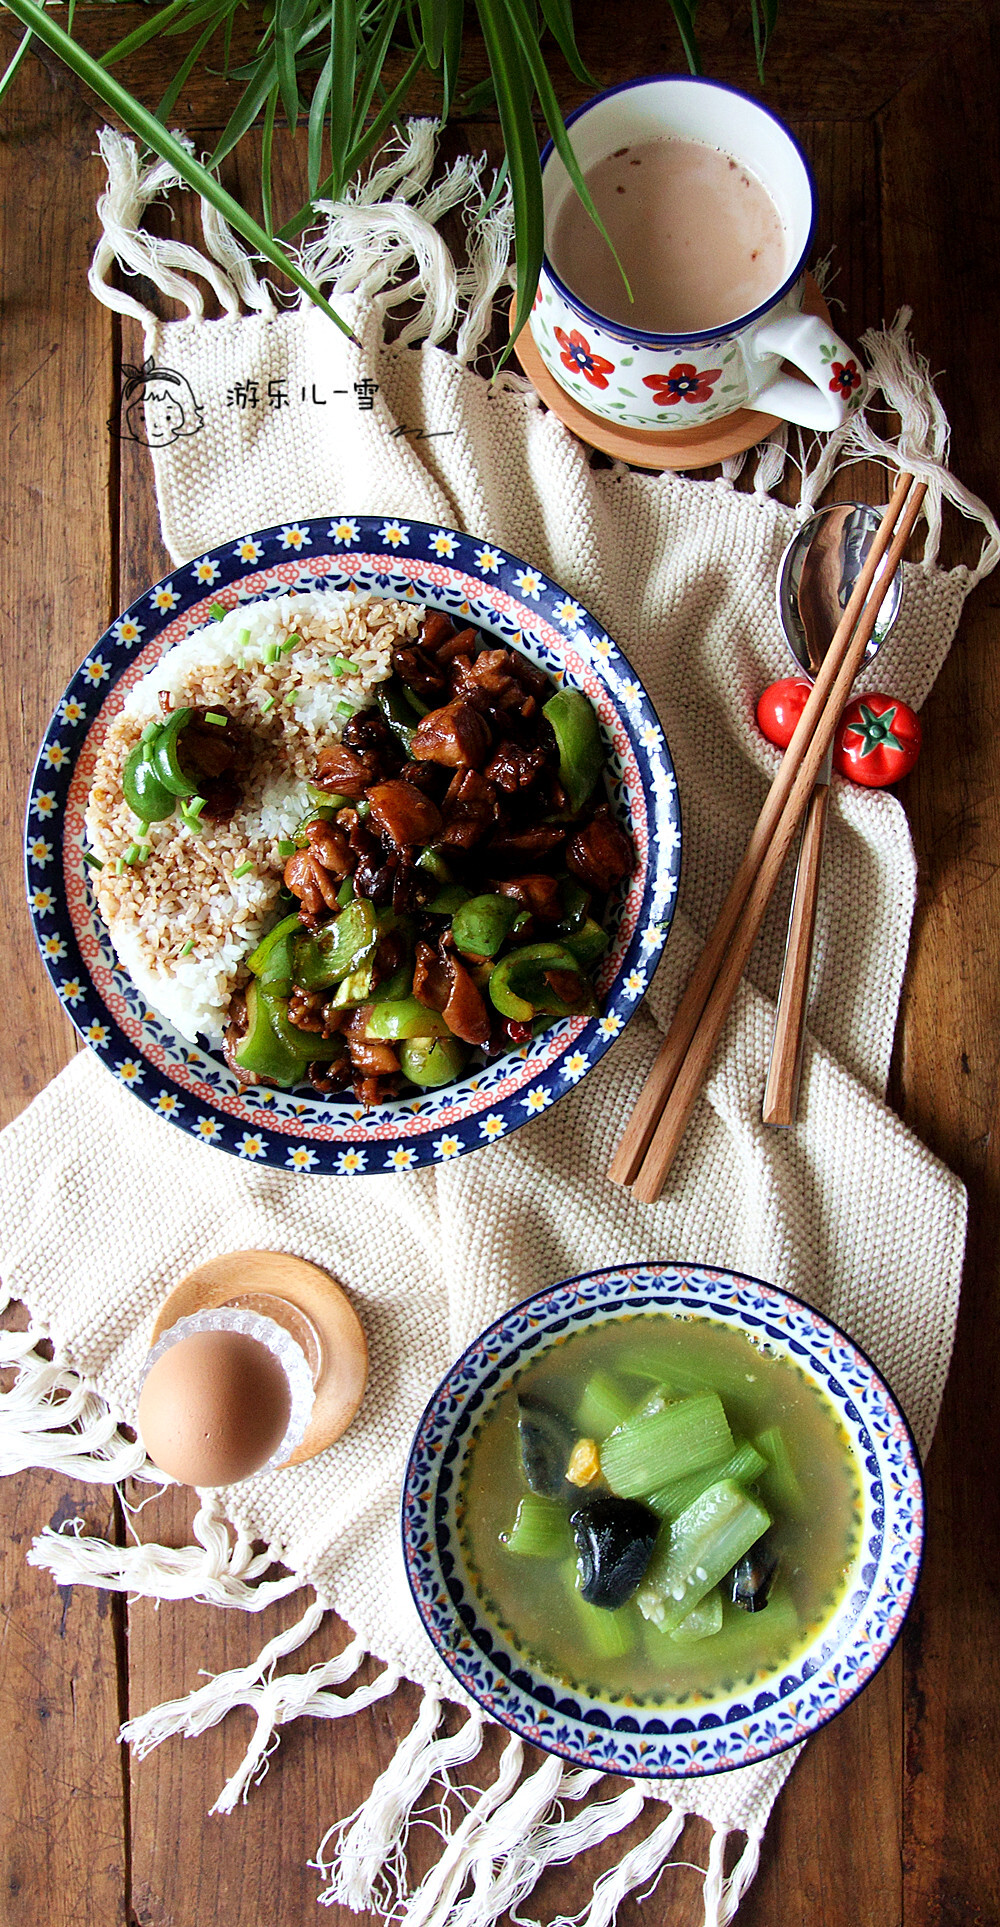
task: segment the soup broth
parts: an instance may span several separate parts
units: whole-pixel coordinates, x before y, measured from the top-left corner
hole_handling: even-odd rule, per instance
[[[548,1679],[606,1698],[668,1705],[710,1699],[748,1686],[793,1658],[840,1606],[859,1545],[862,1488],[853,1450],[833,1406],[798,1367],[759,1348],[740,1332],[705,1319],[649,1312],[600,1322],[550,1346],[507,1383],[471,1436],[459,1497],[459,1530],[467,1573],[486,1614]],[[527,1556],[508,1543],[528,1488],[519,1435],[519,1400],[541,1403],[565,1419],[570,1433],[595,1439],[599,1450],[621,1423],[675,1401],[717,1392],[736,1445],[755,1442],[756,1473],[745,1492],[771,1518],[768,1540],[779,1561],[767,1605],[752,1613],[725,1599],[706,1598],[717,1618],[713,1636],[691,1638],[691,1621],[678,1639],[639,1610],[643,1587],[615,1611],[587,1603],[579,1594],[580,1567],[568,1518],[577,1506],[609,1489],[601,1477],[581,1489],[563,1487],[558,1501],[529,1499],[529,1505],[548,1507],[555,1539],[546,1556]],[[665,1512],[646,1580],[670,1550],[671,1515]]]

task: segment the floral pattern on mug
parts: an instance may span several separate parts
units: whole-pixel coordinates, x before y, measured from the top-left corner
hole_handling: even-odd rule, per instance
[[[841,394],[845,400],[850,398],[853,392],[861,386],[861,375],[857,367],[856,361],[852,358],[845,364],[835,360],[831,365],[831,379],[829,385],[830,390]]]
[[[599,389],[608,388],[607,376],[614,371],[615,365],[591,350],[588,342],[577,329],[568,334],[563,328],[555,327],[554,332],[561,349],[561,361],[569,371],[581,373],[590,384]]]
[[[678,363],[667,373],[657,373],[643,378],[643,384],[654,391],[653,399],[657,406],[672,406],[684,401],[690,404],[700,404],[711,400],[714,385],[723,371],[719,368],[698,371],[694,364]]]

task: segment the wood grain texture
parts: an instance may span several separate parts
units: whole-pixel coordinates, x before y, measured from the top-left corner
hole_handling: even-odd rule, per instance
[[[1000,1738],[995,1595],[1000,1558],[992,1384],[998,1348],[996,1107],[1000,1041],[1000,789],[997,589],[994,580],[972,598],[955,648],[925,709],[924,757],[904,789],[921,865],[921,893],[895,1063],[894,1102],[909,1124],[968,1181],[972,1207],[968,1269],[953,1372],[929,1469],[930,1537],[924,1580],[904,1642],[863,1695],[807,1747],[777,1805],[740,1927],[991,1927],[1000,1917],[993,1770]],[[412,1688],[348,1721],[287,1727],[264,1783],[230,1819],[206,1816],[245,1745],[251,1717],[243,1711],[195,1741],[174,1740],[124,1774],[114,1735],[119,1717],[188,1691],[204,1670],[244,1664],[303,1608],[295,1598],[254,1617],[187,1605],[124,1604],[78,1587],[68,1603],[23,1558],[31,1536],[81,1503],[95,1531],[117,1531],[105,1494],[34,1473],[5,1484],[0,1709],[4,1742],[0,1812],[0,1922],[5,1927],[196,1927],[295,1926],[313,1917],[319,1880],[308,1865],[327,1826],[359,1804],[418,1711]],[[0,110],[0,214],[5,276],[0,358],[9,442],[3,473],[5,573],[2,869],[8,1022],[0,1036],[3,1115],[14,1115],[74,1047],[40,969],[21,904],[19,813],[35,745],[69,673],[111,616],[166,570],[145,450],[107,436],[118,364],[138,359],[139,332],[96,306],[84,285],[99,184],[93,104],[56,64],[28,59]],[[995,497],[1000,431],[989,395],[998,320],[997,0],[880,5],[874,0],[785,0],[765,97],[792,121],[814,164],[822,204],[817,253],[835,244],[837,322],[849,340],[908,300],[954,425],[954,467],[969,485]],[[581,45],[600,84],[679,63],[672,27],[650,9],[578,0]],[[708,1832],[693,1825],[652,1900],[623,1907],[620,1926],[697,1924]],[[743,0],[704,0],[699,19],[709,72],[756,92]],[[659,1820],[655,1810],[582,1864],[547,1874],[530,1909],[545,1919],[583,1906],[595,1874]],[[137,1522],[145,1538],[187,1542],[194,1498],[176,1489],[151,1503]],[[207,144],[227,107],[213,84],[200,83],[176,112]],[[276,186],[287,212],[301,196],[302,164],[286,136],[278,139]],[[86,30],[100,47],[144,13],[140,8],[86,9]],[[500,148],[490,117],[447,131],[445,150]],[[290,1663],[297,1670],[338,1649],[347,1633],[327,1624]],[[879,499],[879,478],[859,469],[837,479],[835,494]],[[435,1834],[416,1828],[412,1856],[417,1873],[435,1857]],[[974,559],[975,540],[953,521],[948,559]],[[164,82],[160,54],[136,77],[154,101]],[[496,1768],[497,1738],[463,1779],[482,1783]],[[565,106],[584,93],[552,62]],[[191,207],[180,201],[174,232],[195,237]],[[253,154],[228,170],[252,193]],[[331,1927],[350,1927],[357,1917],[333,1908]],[[471,41],[469,78],[483,68]]]

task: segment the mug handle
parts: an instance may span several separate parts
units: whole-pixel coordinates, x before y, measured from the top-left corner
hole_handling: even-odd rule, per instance
[[[856,355],[825,321],[816,315],[792,314],[764,320],[756,330],[750,344],[751,355],[758,359],[777,355],[793,363],[808,378],[805,383],[783,372],[751,398],[749,404],[755,411],[771,413],[796,424],[821,431],[838,428],[855,406],[862,387],[862,375]]]

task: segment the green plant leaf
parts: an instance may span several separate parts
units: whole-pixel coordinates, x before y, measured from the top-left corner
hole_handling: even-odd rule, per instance
[[[446,16],[442,53],[442,120],[447,121],[450,115],[457,84],[463,36],[464,12],[464,0],[445,0]]]
[[[532,113],[532,97],[522,51],[504,0],[475,0],[494,81],[513,194],[517,291],[515,314],[510,341],[500,362],[509,358],[513,340],[528,320],[542,265],[544,241],[544,214],[540,163]]]
[[[164,32],[173,20],[183,15],[190,6],[190,0],[171,0],[171,4],[152,14],[135,29],[101,56],[98,64],[108,69],[138,50],[149,40]]]
[[[25,32],[13,56],[0,80],[0,100],[4,96],[13,80],[30,46],[33,35],[30,26]]]
[[[351,143],[353,148],[360,138],[387,52],[390,41],[402,8],[402,0],[390,0],[377,29],[365,46],[356,74],[354,109],[351,127]]]
[[[533,23],[524,0],[503,0],[509,14],[557,152],[567,170],[573,187],[585,210],[610,249],[618,267],[629,299],[633,298],[625,271],[591,195],[571,144]]]
[[[262,55],[255,64],[254,77],[248,84],[221,136],[211,157],[211,166],[215,167],[229,154],[256,119],[266,102],[276,79],[276,63],[273,50]]]
[[[541,13],[545,23],[553,34],[574,76],[586,85],[597,85],[582,61],[577,48],[573,23],[571,0],[540,0]]]
[[[183,87],[203,50],[222,23],[223,15],[218,10],[196,41],[181,64],[156,108],[156,117],[165,124]]]
[[[280,89],[276,85],[270,94],[267,104],[262,135],[261,156],[261,183],[262,205],[265,229],[268,236],[273,236],[272,175],[272,157],[274,128]]]
[[[447,21],[447,0],[418,0],[422,39],[429,66],[435,71],[441,66]]]
[[[333,68],[333,55],[331,51],[326,60],[313,90],[308,122],[308,145],[307,154],[308,188],[310,201],[316,198],[321,175],[323,135],[327,104],[331,92]]]
[[[689,4],[689,0],[669,0],[688,61],[689,68],[692,74],[700,74],[702,70],[701,59],[695,29],[696,0],[694,4]],[[751,0],[751,5],[755,6],[758,0]]]
[[[368,129],[353,145],[345,159],[344,176],[348,180],[361,167],[373,148],[377,146],[388,127],[394,120],[401,104],[421,69],[426,65],[424,51],[421,44],[401,79]],[[278,232],[278,241],[292,239],[306,227],[315,214],[314,200],[327,198],[332,189],[332,175],[320,183],[317,195],[286,222]]]
[[[333,0],[331,12],[331,87],[330,98],[331,196],[336,199],[342,195],[347,178],[346,160],[352,145],[353,103],[355,88],[358,20],[355,0]]]
[[[4,0],[9,10],[66,64],[129,129],[172,167],[179,177],[210,203],[249,245],[280,270],[353,340],[353,335],[321,293],[286,252],[221,185],[213,174],[166,128],[83,48],[70,38],[56,20],[32,0]]]

